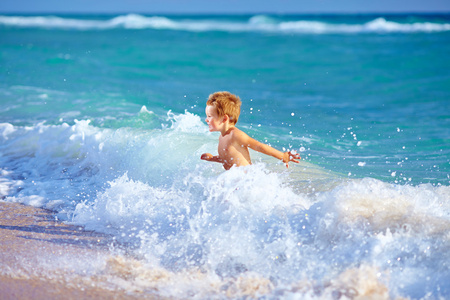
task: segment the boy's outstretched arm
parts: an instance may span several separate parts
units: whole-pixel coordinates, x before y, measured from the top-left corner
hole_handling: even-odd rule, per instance
[[[203,160],[215,162],[222,163],[222,160],[218,157],[220,156],[213,156],[212,154],[208,153],[204,153],[203,155],[202,153],[201,159]]]
[[[286,167],[289,167],[289,163],[290,161],[298,163],[301,158],[299,154],[290,152],[291,151],[282,152],[270,146],[260,142],[250,137],[246,134],[241,131],[236,136],[240,144],[248,147],[254,150],[262,153],[268,155],[272,156],[283,161],[286,165]]]

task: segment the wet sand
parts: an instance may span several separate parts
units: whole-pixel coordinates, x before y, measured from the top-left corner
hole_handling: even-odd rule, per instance
[[[52,212],[46,210],[14,203],[0,202],[0,294],[2,299],[132,299],[140,298],[137,294],[132,295],[99,278],[92,279],[89,275],[83,276],[83,272],[77,269],[77,262],[91,260],[95,262],[96,258],[104,258],[109,255],[107,246],[111,244],[112,240],[109,236],[87,231],[80,227],[68,225],[56,220]]]

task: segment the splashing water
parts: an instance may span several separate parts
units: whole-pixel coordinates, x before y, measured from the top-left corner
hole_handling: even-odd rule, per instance
[[[447,266],[450,237],[449,205],[450,187],[426,184],[417,186],[393,185],[369,178],[345,180],[303,162],[299,167],[284,170],[281,164],[272,166],[262,162],[243,168],[234,168],[224,173],[219,165],[204,164],[197,158],[213,141],[196,116],[187,112],[183,115],[168,114],[170,126],[150,131],[127,129],[111,130],[94,127],[86,121],[78,121],[73,125],[39,125],[32,127],[18,127],[3,123],[2,165],[8,165],[9,170],[3,169],[2,194],[6,201],[19,202],[58,210],[58,217],[88,229],[109,234],[119,243],[125,245],[137,259],[117,257],[107,261],[105,265],[111,277],[126,275],[126,284],[143,291],[157,287],[159,295],[178,297],[188,294],[198,298],[221,296],[233,297],[286,296],[292,295],[324,298],[339,293],[347,297],[376,295],[382,297],[404,293],[424,296],[427,291],[445,294],[450,273]],[[192,149],[182,153],[175,152],[178,148]],[[164,149],[154,147],[165,144]]]

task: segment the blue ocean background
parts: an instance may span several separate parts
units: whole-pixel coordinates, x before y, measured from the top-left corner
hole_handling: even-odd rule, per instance
[[[54,210],[55,218],[96,231],[111,234],[134,259],[133,277],[118,287],[131,292],[140,288],[147,295],[203,298],[287,298],[336,299],[378,292],[382,298],[441,299],[450,297],[450,71],[450,14],[347,15],[0,15],[0,194],[2,201],[22,203]],[[290,149],[301,153],[302,162],[287,169],[275,159],[251,152],[254,165],[225,172],[220,165],[199,160],[203,152],[217,153],[218,134],[209,133],[203,119],[207,95],[224,89],[238,95],[243,102],[238,126],[251,136],[280,150]],[[156,268],[165,274],[166,281],[144,277]],[[103,270],[89,270],[93,277]]]

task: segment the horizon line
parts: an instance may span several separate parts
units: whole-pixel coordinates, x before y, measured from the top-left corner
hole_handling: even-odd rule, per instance
[[[78,15],[76,14],[93,15],[104,15],[127,14],[140,14],[147,15],[151,14],[156,15],[160,14],[167,15],[194,15],[198,16],[205,15],[215,15],[219,16],[236,15],[253,15],[257,14],[280,15],[373,15],[377,14],[394,15],[420,14],[429,15],[443,15],[450,14],[450,11],[382,11],[346,12],[345,11],[339,12],[316,12],[312,11],[308,12],[270,12],[266,11],[254,12],[167,12],[159,11],[161,12],[139,11],[141,12],[133,11],[123,11],[109,12],[105,11],[91,12],[75,11],[71,12],[67,11],[0,11],[0,14],[21,14],[25,15],[48,14],[71,14]]]

